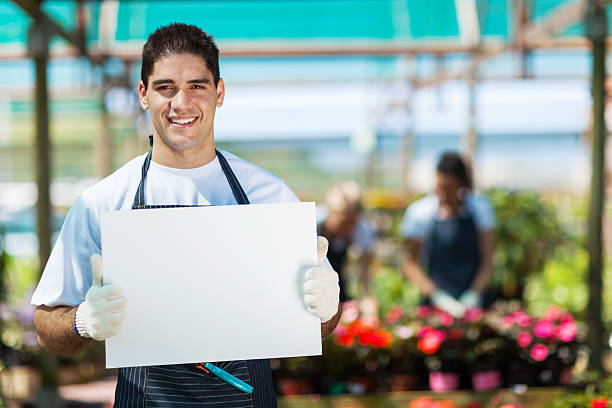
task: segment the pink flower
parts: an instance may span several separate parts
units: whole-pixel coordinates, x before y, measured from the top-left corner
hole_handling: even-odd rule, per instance
[[[355,301],[348,301],[343,304],[343,310],[341,316],[341,321],[346,324],[354,322],[359,316],[360,312],[359,313],[358,303]]]
[[[338,336],[340,336],[345,335],[348,331],[347,327],[341,323],[339,323],[334,330],[334,334]]]
[[[406,339],[411,338],[414,332],[413,329],[407,326],[399,325],[394,328],[394,334],[398,337],[402,339]]]
[[[542,344],[536,344],[531,347],[530,351],[530,355],[534,360],[539,362],[544,360],[547,358],[548,354],[548,350],[546,346]]]
[[[394,324],[400,319],[403,314],[403,309],[400,307],[396,306],[396,307],[391,308],[386,317],[386,321],[390,324]]]
[[[549,338],[553,336],[555,331],[555,326],[549,321],[544,320],[540,320],[534,327],[533,332],[535,336],[542,338]]]
[[[511,328],[514,324],[514,318],[511,316],[505,316],[501,319],[501,323],[500,324],[502,328],[503,329],[507,330]]]
[[[552,322],[560,318],[562,314],[562,309],[555,305],[551,305],[545,313],[543,320],[547,321]]]
[[[532,337],[530,333],[526,332],[520,332],[517,337],[517,341],[518,345],[522,348],[526,348],[530,345],[532,341]]]
[[[443,311],[438,311],[437,315],[439,320],[442,325],[447,327],[452,325],[454,320],[452,316],[448,313]]]
[[[419,331],[417,334],[417,338],[421,338],[427,335],[429,332],[434,330],[432,327],[428,326],[423,326]]]
[[[575,322],[569,322],[567,323],[562,323],[559,327],[557,331],[557,338],[564,342],[569,342],[575,339],[577,328]]]
[[[417,318],[424,318],[428,316],[432,309],[432,307],[428,306],[417,306],[415,310],[415,314]]]
[[[464,319],[466,322],[473,322],[477,321],[481,319],[483,315],[483,313],[482,309],[477,308],[465,310]]]
[[[526,327],[530,325],[532,322],[532,320],[530,316],[523,312],[516,312],[512,315],[514,315],[514,320],[518,325],[522,327]]]
[[[564,313],[560,318],[560,322],[561,324],[566,323],[573,323],[574,321],[574,320],[573,316],[569,313]]]

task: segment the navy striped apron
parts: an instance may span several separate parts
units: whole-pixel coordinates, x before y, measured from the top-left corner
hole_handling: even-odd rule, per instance
[[[213,364],[253,386],[255,390],[250,394],[239,390],[214,375],[205,373],[193,364],[185,364],[119,368],[118,379],[115,395],[114,408],[130,408],[153,407],[174,408],[207,407],[230,408],[273,408],[277,406],[269,359],[258,360],[215,362]],[[144,192],[146,177],[150,164],[152,151],[152,147],[143,163],[141,179],[131,209],[158,208],[193,207],[190,205],[146,205]],[[216,149],[219,162],[238,204],[250,204],[248,199],[236,177],[223,155]]]

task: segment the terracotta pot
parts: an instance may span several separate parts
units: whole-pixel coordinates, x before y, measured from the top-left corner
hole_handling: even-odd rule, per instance
[[[472,373],[472,386],[475,391],[481,392],[496,389],[500,387],[502,383],[502,378],[500,370],[489,370],[487,371],[480,371]]]
[[[430,389],[435,392],[443,392],[458,389],[460,380],[460,376],[459,373],[451,372],[445,372],[438,371],[434,372],[429,372],[429,381]]]
[[[410,374],[391,374],[388,376],[388,380],[391,391],[404,391],[415,390],[419,388],[420,382],[420,376],[414,372]]]
[[[296,395],[307,394],[312,392],[312,384],[310,380],[306,379],[279,379],[278,384],[280,391],[283,395]]]

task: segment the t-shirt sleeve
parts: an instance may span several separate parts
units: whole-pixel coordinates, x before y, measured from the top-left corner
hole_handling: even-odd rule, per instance
[[[432,212],[429,207],[427,199],[422,199],[412,204],[407,208],[400,226],[400,233],[406,238],[421,240],[425,239],[427,233],[432,221]]]
[[[353,237],[353,243],[355,244],[363,250],[369,249],[374,243],[376,239],[376,233],[369,220],[363,217],[359,217],[355,226]]]
[[[90,256],[94,253],[100,253],[100,229],[97,214],[93,206],[87,204],[82,194],[77,199],[68,213],[41,278],[31,300],[34,305],[46,305],[51,307],[61,305],[75,306],[81,303],[92,283],[92,275],[90,263]]]
[[[495,226],[496,222],[495,214],[492,206],[490,202],[486,197],[482,196],[478,196],[473,199],[472,204],[472,209],[477,229],[480,231],[492,230]]]

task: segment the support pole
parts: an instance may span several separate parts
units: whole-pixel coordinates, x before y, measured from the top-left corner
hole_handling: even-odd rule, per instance
[[[39,257],[41,272],[46,264],[51,252],[51,209],[50,190],[51,168],[49,128],[48,89],[47,73],[48,51],[48,46],[52,31],[47,24],[38,19],[34,19],[28,31],[28,47],[35,65],[35,119],[36,125],[35,152],[36,181],[38,190],[37,211],[37,232],[39,244]],[[37,365],[41,375],[41,388],[38,392],[35,405],[39,408],[54,408],[59,407],[59,398],[57,390],[57,359],[42,350],[38,355]]]
[[[589,213],[588,233],[589,269],[588,274],[589,300],[587,314],[587,321],[589,328],[588,343],[592,352],[590,362],[592,369],[602,371],[602,355],[604,346],[602,316],[602,275],[603,265],[602,242],[602,228],[604,193],[605,144],[606,132],[604,113],[605,105],[605,96],[604,83],[606,74],[605,63],[606,48],[605,41],[607,32],[606,15],[605,8],[595,0],[589,0],[587,8],[585,27],[587,36],[590,40],[592,45],[592,59],[593,63],[592,82],[593,112],[593,126],[591,198]]]
[[[40,268],[43,269],[49,257],[51,249],[51,231],[50,220],[51,216],[50,183],[51,164],[50,155],[48,96],[47,71],[49,33],[46,26],[38,21],[33,21],[28,33],[29,47],[35,66],[35,121],[36,125],[35,136],[35,156],[36,180],[38,192],[37,211],[37,231],[39,243],[39,250]]]
[[[410,188],[410,182],[411,166],[414,153],[415,143],[414,120],[414,116],[412,104],[414,93],[414,81],[411,81],[409,93],[407,97],[405,112],[407,117],[409,118],[409,122],[405,128],[401,138],[401,186],[402,196],[407,198]]]

